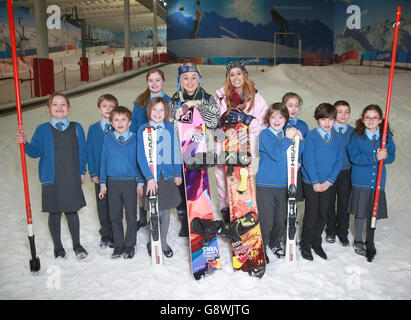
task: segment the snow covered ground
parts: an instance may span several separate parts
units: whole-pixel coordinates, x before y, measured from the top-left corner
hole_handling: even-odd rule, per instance
[[[315,255],[313,263],[300,257],[294,265],[276,260],[271,252],[267,253],[271,260],[262,279],[251,278],[245,272],[233,272],[229,242],[225,239],[219,239],[223,268],[210,277],[197,281],[192,278],[190,270],[188,241],[177,236],[181,224],[173,210],[168,238],[168,242],[174,251],[174,258],[166,259],[164,268],[154,270],[147,252],[148,229],[138,231],[136,256],[130,260],[110,258],[111,249],[103,250],[98,247],[100,237],[94,197],[94,188],[89,180],[84,186],[87,206],[80,211],[82,245],[89,251],[89,258],[80,262],[75,258],[65,217],[62,221],[62,240],[67,252],[67,259],[59,260],[54,259],[52,243],[47,224],[47,214],[41,212],[41,189],[37,174],[37,160],[27,158],[34,231],[37,249],[42,268],[39,275],[33,276],[29,269],[29,249],[27,237],[24,195],[22,181],[19,148],[13,141],[17,130],[15,114],[2,115],[0,119],[0,201],[1,205],[0,226],[0,299],[171,299],[175,300],[192,299],[262,299],[411,299],[411,207],[410,203],[411,149],[407,135],[411,134],[411,110],[410,103],[411,73],[399,73],[395,76],[390,119],[397,148],[396,161],[388,167],[387,196],[389,211],[389,219],[378,222],[376,236],[377,256],[372,264],[355,254],[352,247],[342,247],[339,243],[331,244],[324,242],[324,247],[329,259],[325,261]],[[315,107],[322,102],[332,102],[343,98],[352,104],[351,125],[358,118],[363,107],[375,102],[385,109],[388,75],[347,75],[334,66],[322,67],[303,67],[295,65],[281,65],[274,68],[249,66],[248,71],[268,104],[279,101],[286,91],[295,91],[305,99],[300,116],[313,128],[315,124],[313,113]],[[86,131],[91,123],[98,120],[96,105],[97,97],[104,93],[111,93],[118,96],[120,104],[131,107],[136,96],[146,88],[145,76],[141,75],[133,79],[79,96],[71,98],[72,111],[69,119],[81,122]],[[200,66],[203,75],[202,84],[207,91],[214,94],[216,89],[222,86],[225,70],[224,66]],[[24,132],[31,137],[37,125],[50,119],[44,106],[23,112]],[[175,93],[177,65],[169,65],[163,68],[166,75],[165,91],[169,94]],[[213,171],[210,171],[213,202],[216,209],[216,194]],[[303,203],[299,212],[300,220],[303,213]]]

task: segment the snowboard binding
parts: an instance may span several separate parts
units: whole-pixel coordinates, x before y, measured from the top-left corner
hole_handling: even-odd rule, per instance
[[[251,229],[255,227],[258,223],[258,217],[256,212],[250,212],[242,217],[237,219],[230,223],[224,223],[224,221],[220,220],[215,221],[197,218],[194,218],[191,223],[191,229],[193,233],[200,234],[203,239],[199,242],[206,246],[210,242],[211,236],[220,234],[231,238],[235,241],[241,241],[241,236]]]

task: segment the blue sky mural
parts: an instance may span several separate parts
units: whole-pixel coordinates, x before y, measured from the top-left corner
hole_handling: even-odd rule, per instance
[[[411,19],[411,1],[409,0],[381,1],[371,0],[353,0],[348,3],[336,2],[334,5],[334,28],[335,36],[342,34],[346,25],[347,16],[346,10],[349,5],[356,5],[360,7],[361,11],[361,27],[371,26],[377,23],[387,20],[394,22],[396,17],[396,11],[398,6],[402,6],[401,20]]]

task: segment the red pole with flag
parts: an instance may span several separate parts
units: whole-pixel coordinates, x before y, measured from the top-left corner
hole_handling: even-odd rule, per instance
[[[30,268],[32,272],[38,272],[40,269],[40,260],[36,255],[36,251],[32,223],[31,206],[30,201],[26,161],[24,143],[19,143],[20,150],[22,169],[25,199],[28,233],[29,242],[32,259],[30,261]],[[12,0],[7,0],[8,15],[9,19],[10,34],[13,68],[17,114],[18,128],[18,133],[23,134],[23,129],[21,103],[18,68],[18,60],[16,46],[15,28],[13,11]]]
[[[387,133],[391,98],[396,57],[398,38],[400,22],[401,12],[401,7],[397,7],[393,45],[391,59],[391,60],[388,89],[385,114],[384,119],[384,123],[381,146],[381,149],[385,149]],[[378,172],[376,186],[375,196],[373,204],[372,214],[371,221],[371,229],[367,241],[367,250],[366,254],[367,260],[371,262],[375,255],[374,236],[376,225],[379,198],[381,182],[381,178],[383,169],[383,159],[379,161]]]

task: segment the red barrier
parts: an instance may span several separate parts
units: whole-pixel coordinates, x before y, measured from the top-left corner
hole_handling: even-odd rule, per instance
[[[164,63],[168,63],[169,62],[168,55],[166,53],[162,53],[161,55],[160,53],[160,62]]]
[[[133,68],[133,62],[132,57],[123,57],[123,72],[125,72],[129,70],[132,70]]]
[[[80,75],[81,81],[83,81],[88,82],[90,78],[89,71],[88,58],[86,57],[80,57],[80,62],[79,60],[80,68]]]
[[[35,97],[45,96],[54,92],[55,91],[54,72],[54,64],[52,59],[40,58],[35,58],[33,61],[34,85],[34,93]]]

